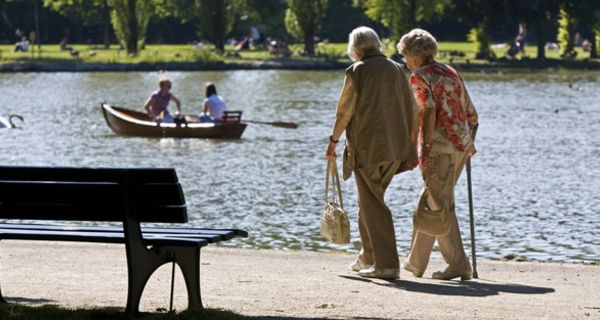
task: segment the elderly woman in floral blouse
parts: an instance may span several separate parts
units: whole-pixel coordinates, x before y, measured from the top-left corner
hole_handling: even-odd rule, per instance
[[[424,186],[413,218],[414,228],[410,255],[404,268],[418,277],[422,276],[427,266],[433,245],[437,238],[442,255],[449,266],[443,271],[434,272],[431,278],[448,280],[459,277],[463,280],[472,278],[472,270],[464,249],[455,213],[454,198],[454,187],[468,158],[475,154],[474,131],[478,123],[477,113],[465,87],[463,80],[456,70],[449,66],[436,62],[434,58],[437,52],[437,44],[435,38],[427,31],[420,29],[414,29],[402,37],[397,46],[399,53],[403,56],[412,74],[410,81],[419,109],[419,163],[424,181]]]

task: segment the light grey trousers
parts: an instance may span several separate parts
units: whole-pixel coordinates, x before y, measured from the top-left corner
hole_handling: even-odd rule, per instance
[[[431,163],[432,167],[428,170],[434,170],[436,174],[443,176],[447,174],[452,174],[452,179],[427,179],[423,188],[428,188],[432,198],[425,201],[419,201],[420,204],[427,204],[431,206],[447,205],[450,209],[449,220],[450,218],[450,230],[445,234],[437,237],[422,232],[413,227],[413,232],[411,248],[408,260],[412,267],[420,272],[424,272],[428,264],[430,256],[435,240],[437,240],[442,255],[448,266],[448,270],[463,273],[467,273],[471,272],[471,267],[467,256],[464,249],[459,227],[456,216],[454,202],[454,188],[463,169],[467,160],[467,156],[465,152],[457,152],[450,154],[435,154]],[[428,176],[429,172],[425,172],[424,177]],[[436,203],[444,200],[445,204]],[[448,183],[442,183],[439,181],[447,181]]]

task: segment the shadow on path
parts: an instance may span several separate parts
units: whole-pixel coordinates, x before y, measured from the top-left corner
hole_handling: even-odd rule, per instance
[[[367,279],[356,276],[338,275],[340,277],[351,280],[365,282],[369,282],[377,285],[395,288],[413,292],[417,292],[440,295],[464,296],[477,297],[481,297],[497,295],[501,292],[519,294],[543,294],[555,292],[554,288],[540,287],[508,283],[498,283],[491,280],[482,279],[478,279],[474,281],[441,281],[438,283],[432,283],[416,282],[404,280],[375,280]]]

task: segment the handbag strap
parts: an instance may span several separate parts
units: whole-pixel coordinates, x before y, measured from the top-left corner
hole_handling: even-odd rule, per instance
[[[332,180],[332,188],[334,200],[335,203],[335,198],[336,190],[337,188],[338,202],[343,211],[343,202],[342,198],[341,187],[339,179],[339,175],[337,167],[337,160],[327,161],[326,183],[325,202],[327,203],[329,200],[328,194],[329,190],[329,176]]]

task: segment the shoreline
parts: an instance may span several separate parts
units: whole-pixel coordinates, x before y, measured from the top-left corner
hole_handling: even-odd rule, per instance
[[[296,251],[288,252],[265,250],[226,248],[212,245],[202,250],[201,265],[201,288],[204,307],[223,308],[244,315],[274,319],[344,319],[349,318],[390,319],[543,319],[600,318],[600,266],[567,263],[478,261],[479,278],[468,281],[439,281],[428,278],[432,272],[444,268],[444,262],[433,258],[424,278],[417,278],[402,269],[400,280],[385,280],[360,278],[346,268],[356,255],[341,253],[323,253]],[[123,245],[82,243],[5,240],[1,242],[0,258],[2,262],[0,273],[2,291],[8,302],[31,305],[53,304],[69,308],[124,307],[127,283],[125,252]],[[142,299],[142,310],[153,311],[169,306],[170,275],[171,265],[164,265],[151,278]],[[181,273],[176,272],[174,305],[177,310],[186,309],[186,294]]]
[[[208,63],[192,62],[171,62],[163,63],[159,62],[153,63],[148,62],[136,63],[89,63],[71,62],[49,63],[28,62],[24,63],[6,63],[0,64],[0,73],[41,72],[120,72],[153,71],[163,70],[168,71],[214,71],[249,70],[345,70],[352,62],[327,61],[271,60],[265,61],[257,60],[246,62],[212,62]],[[513,61],[495,62],[483,64],[461,63],[451,63],[456,68],[462,72],[497,72],[510,70],[519,72],[552,71],[564,69],[571,70],[600,70],[600,63],[587,61],[573,61],[551,60],[540,62],[533,60],[526,61]]]

